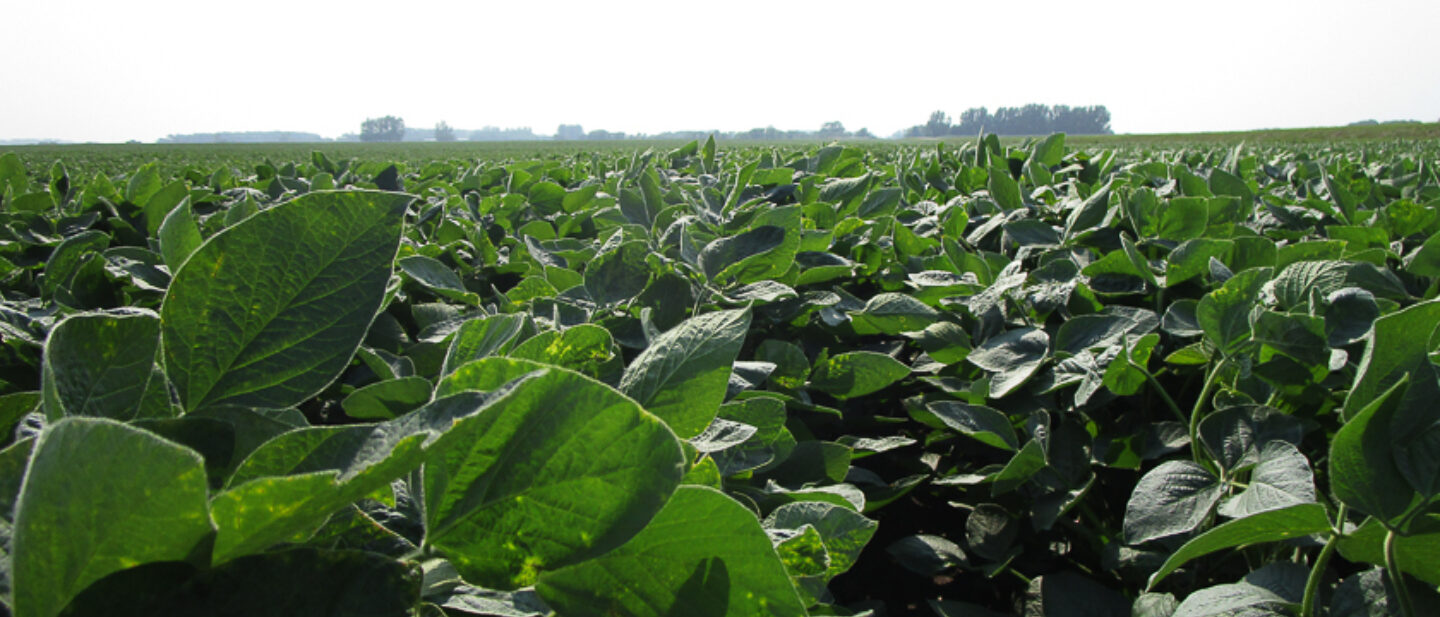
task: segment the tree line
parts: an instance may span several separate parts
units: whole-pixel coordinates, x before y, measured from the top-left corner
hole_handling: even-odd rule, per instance
[[[1110,112],[1102,105],[1074,107],[1063,105],[1028,104],[1022,107],[1000,107],[993,114],[985,107],[971,108],[960,114],[959,122],[955,122],[943,111],[934,111],[927,122],[904,130],[904,137],[974,136],[982,132],[1003,135],[1045,135],[1058,132],[1070,134],[1112,134]]]

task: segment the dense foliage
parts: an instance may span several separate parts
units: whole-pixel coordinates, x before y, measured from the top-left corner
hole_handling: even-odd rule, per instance
[[[1440,573],[1440,194],[1435,142],[1121,150],[1072,148],[1060,134],[1039,141],[893,147],[717,148],[713,140],[651,150],[495,151],[488,157],[382,161],[326,156],[136,166],[72,176],[74,161],[40,165],[0,155],[0,524],[4,605],[16,615],[815,615],[1417,615],[1433,609]]]

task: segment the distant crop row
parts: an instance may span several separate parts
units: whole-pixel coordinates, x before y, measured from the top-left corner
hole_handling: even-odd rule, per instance
[[[112,174],[99,159],[42,166],[0,155],[0,510],[4,604],[16,616],[189,614],[348,615],[1147,615],[1423,615],[1440,597],[1440,213],[1440,148],[1431,142],[1129,150],[1071,149],[1059,134],[1006,146],[992,136],[958,145],[718,148],[713,140],[650,150],[498,150],[488,157],[380,162],[316,153],[161,165],[137,162]]]

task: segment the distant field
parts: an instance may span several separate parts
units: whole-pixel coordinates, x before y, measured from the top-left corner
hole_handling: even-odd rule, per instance
[[[1364,126],[1328,127],[1293,129],[1271,129],[1254,131],[1096,136],[1075,136],[1066,140],[1070,143],[1075,144],[1117,146],[1137,145],[1150,146],[1183,143],[1219,144],[1243,141],[1264,144],[1282,144],[1361,140],[1427,140],[1440,139],[1440,123],[1415,123],[1411,124],[1388,124]]]
[[[541,158],[552,159],[621,151],[670,150],[683,142],[671,140],[626,140],[618,141],[527,142],[287,143],[259,144],[97,144],[0,147],[0,152],[15,152],[30,167],[46,166],[62,158],[70,173],[85,177],[100,171],[112,175],[132,170],[141,163],[157,162],[162,173],[173,174],[188,168],[209,168],[223,164],[247,166],[263,160],[278,164],[307,161],[313,151],[320,151],[333,159],[397,162],[418,167],[437,160],[459,159],[518,160]],[[1252,145],[1321,145],[1328,143],[1440,140],[1440,123],[1421,123],[1346,127],[1262,130],[1258,131],[1094,136],[1068,136],[1067,143],[1074,147],[1163,149],[1245,143]],[[848,142],[877,150],[934,143],[935,139],[865,140]],[[724,141],[732,147],[778,147],[787,149],[812,145],[802,141]],[[1017,145],[1035,138],[1014,137],[1003,140]],[[946,144],[973,142],[973,138],[945,139]]]

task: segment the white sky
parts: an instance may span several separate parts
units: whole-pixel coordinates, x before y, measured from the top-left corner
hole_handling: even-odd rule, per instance
[[[931,111],[1036,104],[1107,105],[1117,132],[1146,133],[1338,125],[1365,119],[1440,119],[1440,0],[1050,1],[674,1],[312,1],[4,0],[0,36],[0,139],[47,138],[81,141],[151,140],[173,133],[261,130],[309,131],[329,137],[356,131],[367,116],[399,115],[412,127],[431,127],[440,119],[459,129],[526,126],[550,135],[561,122],[635,134],[676,130],[814,129],[834,119],[853,131],[865,126],[880,137],[925,121]]]

